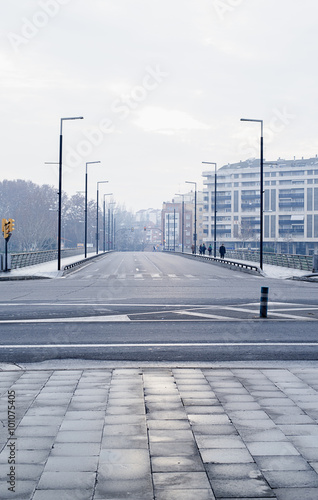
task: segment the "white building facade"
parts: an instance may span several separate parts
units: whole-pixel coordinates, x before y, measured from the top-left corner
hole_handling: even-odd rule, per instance
[[[309,159],[293,160],[278,159],[274,162],[264,162],[263,183],[264,192],[263,205],[263,251],[274,251],[280,253],[308,254],[318,253],[318,157]],[[217,171],[217,187],[216,206],[217,210],[216,225],[217,245],[224,243],[227,248],[251,248],[255,249],[259,247],[260,231],[260,159],[254,159],[239,163],[226,165]],[[213,242],[214,236],[214,206],[215,178],[214,171],[206,171],[201,174],[204,178],[204,240],[208,243]]]

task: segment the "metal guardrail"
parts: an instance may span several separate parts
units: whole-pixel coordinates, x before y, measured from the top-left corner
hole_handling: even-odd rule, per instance
[[[67,274],[73,270],[73,269],[78,267],[79,268],[87,263],[92,260],[96,260],[99,257],[105,256],[107,254],[111,252],[109,251],[105,251],[107,252],[102,252],[98,254],[88,257],[79,261],[73,262],[75,263],[68,264],[63,267],[63,275],[66,274]]]
[[[310,255],[290,254],[276,254],[267,252],[263,252],[263,263],[278,266],[302,270],[312,272],[317,272],[318,263],[318,259],[317,255],[308,256]],[[246,263],[240,263],[229,260],[229,257],[240,260],[259,263],[260,257],[259,251],[252,251],[248,250],[240,250],[236,251],[230,250],[226,251],[227,259],[215,258],[210,256],[195,254],[187,254],[180,252],[171,252],[183,255],[189,255],[193,257],[199,257],[207,259],[211,259],[219,263],[231,264],[235,267],[240,267],[248,269],[250,268],[259,269],[259,266],[253,266]]]
[[[57,259],[57,250],[49,250],[45,251],[41,251],[20,253],[11,253],[11,269],[15,269],[30,266],[39,264]],[[62,249],[62,257],[66,257],[84,253],[83,252],[83,249]]]
[[[273,265],[303,270],[307,271],[312,272],[313,268],[313,256],[293,254],[278,254],[266,252],[263,252],[263,263]],[[254,262],[259,262],[260,256],[258,251],[241,250],[237,251],[227,251],[227,255],[233,258],[238,259],[246,260]]]
[[[170,253],[183,256],[189,258],[194,258],[207,261],[213,262],[222,265],[226,265],[241,271],[253,272],[260,273],[260,268],[257,266],[252,264],[233,261],[227,259],[215,258],[211,256],[205,255],[178,252],[173,251],[168,253]]]

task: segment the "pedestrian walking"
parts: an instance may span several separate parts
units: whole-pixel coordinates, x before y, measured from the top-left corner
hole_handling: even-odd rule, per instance
[[[199,249],[199,254],[202,255],[202,244],[200,244]]]
[[[204,242],[202,245],[202,254],[205,255],[206,247]]]
[[[210,257],[212,254],[212,245],[210,244],[208,248],[208,251]]]
[[[224,256],[226,252],[226,249],[223,243],[222,244],[219,249],[219,251],[221,259],[224,259]]]

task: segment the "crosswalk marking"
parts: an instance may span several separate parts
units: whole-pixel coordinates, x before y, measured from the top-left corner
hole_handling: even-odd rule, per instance
[[[200,278],[190,274],[182,274],[178,275],[174,273],[165,274],[157,273],[143,273],[133,272],[131,273],[105,274],[97,275],[86,275],[79,278],[77,274],[72,275],[68,276],[68,279],[79,279],[84,280],[97,278],[103,280],[143,280],[147,279],[156,280],[156,281],[166,279],[175,281],[183,279],[186,279],[190,281],[199,281]],[[205,278],[211,281],[215,281],[217,278]]]

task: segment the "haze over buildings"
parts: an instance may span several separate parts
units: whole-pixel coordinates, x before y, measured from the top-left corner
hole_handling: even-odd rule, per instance
[[[255,124],[241,124],[240,117],[264,119],[265,158],[315,157],[318,152],[317,73],[316,67],[318,36],[316,24],[318,5],[316,1],[232,0],[153,0],[90,0],[16,0],[2,5],[0,58],[1,76],[1,179],[29,179],[39,184],[58,185],[57,166],[43,163],[58,161],[60,118],[72,116],[84,116],[84,120],[65,123],[63,131],[63,189],[71,194],[84,189],[85,162],[99,160],[101,165],[91,165],[89,171],[89,198],[95,198],[97,181],[108,179],[107,191],[113,192],[115,199],[136,211],[148,207],[158,209],[177,192],[186,193],[185,180],[196,181],[202,190],[201,161],[214,161],[220,166],[259,156],[259,127]]]

